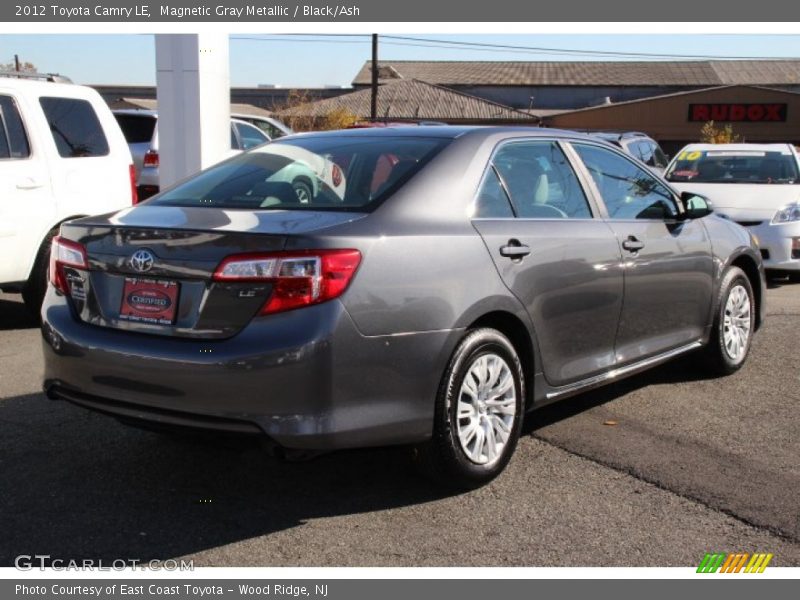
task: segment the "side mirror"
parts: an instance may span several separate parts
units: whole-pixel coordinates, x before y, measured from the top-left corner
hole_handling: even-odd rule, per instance
[[[684,212],[681,216],[683,220],[696,219],[702,218],[709,215],[713,212],[713,207],[710,201],[706,197],[690,192],[682,192],[680,196],[680,200],[684,208]]]

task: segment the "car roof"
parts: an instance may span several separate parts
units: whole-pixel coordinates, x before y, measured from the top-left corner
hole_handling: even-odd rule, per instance
[[[113,114],[127,115],[142,116],[147,116],[157,118],[157,111],[153,110],[145,109],[112,109]]]
[[[768,144],[746,143],[715,144],[705,143],[695,143],[684,146],[684,150],[704,151],[715,150],[720,151],[724,150],[733,151],[763,151],[784,152],[792,150],[792,145],[788,143],[776,143]]]
[[[526,126],[477,126],[444,125],[427,127],[410,126],[346,129],[295,134],[305,137],[361,137],[416,137],[454,139],[469,135],[488,137],[500,134],[507,134],[511,137],[523,137],[562,138],[580,139],[590,141],[598,141],[597,137],[574,131]]]
[[[40,79],[28,79],[12,77],[0,76],[0,87],[10,88],[39,95],[52,95],[60,97],[75,98],[85,98],[89,95],[94,95],[96,92],[90,87],[72,83],[47,81]]]

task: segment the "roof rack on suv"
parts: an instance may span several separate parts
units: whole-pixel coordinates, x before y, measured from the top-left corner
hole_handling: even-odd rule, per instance
[[[0,77],[6,77],[22,79],[29,79],[42,80],[50,82],[63,83],[73,83],[73,81],[68,77],[55,73],[43,73],[24,71],[0,71]]]

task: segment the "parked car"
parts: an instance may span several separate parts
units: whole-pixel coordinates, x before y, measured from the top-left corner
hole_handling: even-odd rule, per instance
[[[662,174],[668,163],[668,158],[657,142],[644,133],[632,131],[626,132],[604,131],[587,131],[587,133],[605,140],[621,148],[629,154],[640,160],[658,174]]]
[[[131,422],[262,434],[287,452],[397,444],[414,444],[416,462],[439,481],[463,488],[481,485],[503,471],[516,446],[525,412],[697,350],[702,352],[710,373],[732,373],[742,366],[765,313],[763,268],[756,244],[742,227],[713,215],[701,196],[679,194],[622,151],[598,139],[570,132],[528,128],[413,127],[338,131],[288,137],[236,156],[133,208],[64,224],[53,245],[52,283],[42,311],[46,394]],[[302,204],[289,183],[272,179],[296,154],[312,153],[341,169],[338,191],[320,178],[309,201]]]
[[[271,141],[294,133],[294,131],[284,123],[278,119],[271,117],[241,113],[231,113],[232,118],[244,121],[260,129]]]
[[[113,112],[128,142],[135,166],[137,193],[141,201],[157,193],[160,189],[159,176],[158,129],[157,125],[158,115],[157,111],[142,109],[115,109]],[[269,141],[269,137],[258,128],[239,119],[231,119],[231,148],[235,153]]]
[[[800,282],[800,161],[797,150],[790,144],[692,144],[685,147],[671,162],[666,172],[666,178],[679,190],[690,189],[709,197],[718,213],[747,228],[757,240],[766,270],[775,274],[788,274],[792,280]]]
[[[46,286],[51,241],[61,223],[67,219],[120,209],[135,201],[135,190],[132,185],[133,170],[130,153],[118,126],[103,99],[92,88],[52,80],[65,80],[46,75],[10,73],[0,75],[0,249],[0,286],[4,291],[21,292],[27,307],[38,316]]]

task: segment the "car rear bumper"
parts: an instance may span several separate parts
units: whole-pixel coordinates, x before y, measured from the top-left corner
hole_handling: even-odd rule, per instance
[[[800,239],[800,222],[773,224],[768,220],[756,226],[747,227],[756,238],[762,257],[765,269],[770,270],[793,271],[800,271],[800,250],[793,250],[793,239]]]
[[[432,430],[434,402],[440,378],[459,331],[442,331],[371,337],[361,336],[339,300],[254,320],[236,336],[225,340],[200,341],[134,333],[84,324],[75,318],[66,300],[49,290],[44,306],[42,332],[45,363],[44,386],[50,396],[127,420],[148,421],[158,425],[174,425],[243,433],[264,433],[282,447],[304,449],[329,449],[410,443],[428,439]]]

